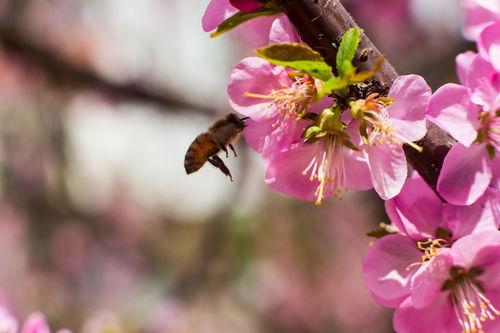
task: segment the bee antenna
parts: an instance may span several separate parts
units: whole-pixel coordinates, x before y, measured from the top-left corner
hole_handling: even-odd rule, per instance
[[[244,117],[239,119],[243,120],[241,121],[244,121],[250,118],[251,117]]]

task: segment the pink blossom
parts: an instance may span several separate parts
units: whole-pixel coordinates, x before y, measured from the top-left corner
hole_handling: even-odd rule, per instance
[[[491,64],[481,54],[475,55],[469,52],[457,57],[457,72],[463,85],[447,84],[437,90],[430,100],[427,112],[427,118],[450,133],[458,142],[451,149],[445,158],[437,186],[438,191],[442,197],[451,203],[459,205],[468,205],[475,202],[485,191],[490,185],[499,189],[500,147],[500,117],[498,111],[500,107],[500,73],[495,71]]]
[[[412,294],[410,283],[413,276],[419,272],[428,268],[428,261],[443,249],[448,248],[459,238],[470,234],[484,231],[495,232],[500,224],[500,192],[494,189],[486,193],[476,204],[469,206],[457,206],[443,203],[418,174],[414,173],[406,182],[400,194],[385,203],[386,211],[393,224],[392,229],[398,232],[381,238],[368,250],[363,262],[363,269],[365,282],[373,298],[382,305],[388,307],[397,307]]]
[[[394,327],[397,332],[404,333],[428,333],[441,332],[445,333],[466,332],[498,332],[500,328],[499,321],[494,319],[500,317],[500,281],[498,273],[500,269],[500,232],[488,230],[466,236],[458,240],[448,249],[444,249],[440,252],[426,264],[427,268],[416,273],[412,278],[411,285],[412,295],[404,300],[396,310],[394,317]]]
[[[393,104],[388,105],[382,100],[373,95],[369,96],[366,100],[359,100],[352,106],[354,116],[367,130],[366,144],[362,147],[370,170],[370,176],[373,186],[382,199],[386,200],[393,197],[399,193],[407,176],[407,165],[402,146],[405,142],[418,150],[422,149],[411,143],[422,138],[426,134],[425,117],[425,110],[431,94],[431,89],[422,77],[415,75],[399,76],[393,84],[387,97],[394,100]]]
[[[493,0],[463,0],[463,6],[465,10],[465,21],[464,34],[467,39],[475,41],[485,27],[496,21],[500,21],[500,2]]]
[[[51,332],[44,315],[40,313],[33,313],[28,317],[24,323],[20,333],[49,333]],[[62,329],[56,332],[59,333],[70,333],[72,332],[66,329]]]
[[[18,323],[14,316],[4,307],[0,305],[0,332],[5,333],[17,333],[18,327]]]
[[[244,133],[248,143],[252,148],[266,157],[271,153],[282,150],[298,140],[308,122],[296,119],[299,113],[306,111],[312,106],[312,111],[319,112],[324,108],[330,106],[333,100],[327,97],[320,103],[313,105],[316,90],[316,80],[308,76],[289,76],[295,72],[279,66],[275,66],[258,57],[250,57],[244,59],[233,69],[228,86],[229,103],[235,111],[251,118],[246,121],[247,126]],[[300,38],[286,18],[281,16],[273,24],[269,38],[269,43],[296,43],[301,42]]]
[[[214,30],[225,20],[237,13],[239,8],[242,10],[254,7],[258,3],[254,0],[211,0],[207,7],[204,15],[202,19],[202,27],[205,32],[209,32]],[[256,47],[262,46],[267,44],[271,27],[276,17],[268,16],[262,16],[251,20],[242,24],[241,26],[244,31],[243,36],[247,41],[247,42]]]
[[[492,63],[496,71],[500,72],[500,16],[499,20],[495,23],[488,26],[484,29],[479,36],[478,43],[478,48],[481,54]]]

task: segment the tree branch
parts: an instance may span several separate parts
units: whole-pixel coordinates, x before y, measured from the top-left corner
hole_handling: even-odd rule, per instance
[[[95,90],[117,100],[134,101],[158,105],[162,112],[175,112],[180,109],[189,110],[195,110],[200,113],[210,115],[216,114],[216,110],[209,106],[197,104],[174,97],[174,94],[166,92],[159,92],[145,89],[137,84],[132,83],[128,84],[123,84],[112,82],[102,77],[98,74],[87,68],[81,67],[73,63],[67,59],[59,55],[56,50],[38,45],[19,32],[15,28],[0,25],[0,43],[4,52],[9,55],[33,67],[47,75],[52,81],[60,85],[63,84],[75,89],[81,89],[83,88]]]
[[[338,38],[350,28],[359,27],[350,15],[338,0],[274,0],[276,4],[289,19],[296,29],[304,42],[320,53],[331,66],[335,69],[336,49]],[[427,135],[418,142],[425,150],[420,154],[412,148],[404,146],[406,155],[410,164],[424,179],[432,188],[436,188],[437,181],[444,157],[455,141],[444,131],[430,123]],[[368,60],[355,64],[362,70],[371,70],[382,54],[363,32],[357,55],[363,50],[368,50]],[[399,75],[392,65],[386,60],[374,79],[389,86]]]

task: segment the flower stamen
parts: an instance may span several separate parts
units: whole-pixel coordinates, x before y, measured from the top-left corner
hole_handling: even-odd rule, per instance
[[[292,117],[296,117],[307,112],[308,109],[313,100],[316,88],[313,79],[306,76],[295,77],[291,86],[277,90],[272,90],[269,95],[257,94],[247,92],[243,96],[270,100],[270,102],[267,106],[267,117],[270,119],[277,116],[277,121],[271,125],[274,127],[280,127],[284,121]]]
[[[325,196],[332,194],[334,198],[342,199],[342,192],[347,191],[347,190],[344,186],[346,177],[344,160],[342,151],[343,145],[339,139],[334,135],[328,135],[328,136],[315,143],[320,151],[316,154],[306,168],[302,171],[302,175],[307,176],[309,175],[309,180],[313,181],[317,180],[319,183],[314,194],[316,198],[316,205],[320,205]]]
[[[449,246],[449,241],[442,239],[432,239],[430,238],[425,241],[417,241],[417,245],[418,249],[422,250],[423,254],[421,257],[421,261],[410,264],[406,269],[408,271],[413,267],[423,265],[430,261],[433,257],[437,256],[442,249]]]

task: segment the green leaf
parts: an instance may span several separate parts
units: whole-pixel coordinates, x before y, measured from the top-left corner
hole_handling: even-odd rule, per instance
[[[317,52],[304,45],[296,43],[286,43],[282,44],[277,44],[268,46],[254,51],[257,55],[273,64],[289,68],[322,80],[327,81],[332,78],[332,68],[326,63],[321,55]]]
[[[324,95],[329,95],[333,93],[333,91],[334,91],[346,88],[349,84],[349,82],[343,78],[339,77],[333,77],[326,81],[323,87],[322,92]]]
[[[276,16],[280,14],[280,11],[272,5],[267,5],[267,6],[248,12],[244,12],[240,11],[235,14],[222,22],[217,28],[216,31],[212,32],[209,36],[213,38],[231,30],[241,24],[252,19],[262,16]]]
[[[346,61],[351,64],[360,41],[361,37],[361,31],[357,28],[350,28],[344,35],[340,44],[338,51],[336,60],[337,70],[338,74],[341,76],[345,74],[344,69],[344,64]]]

